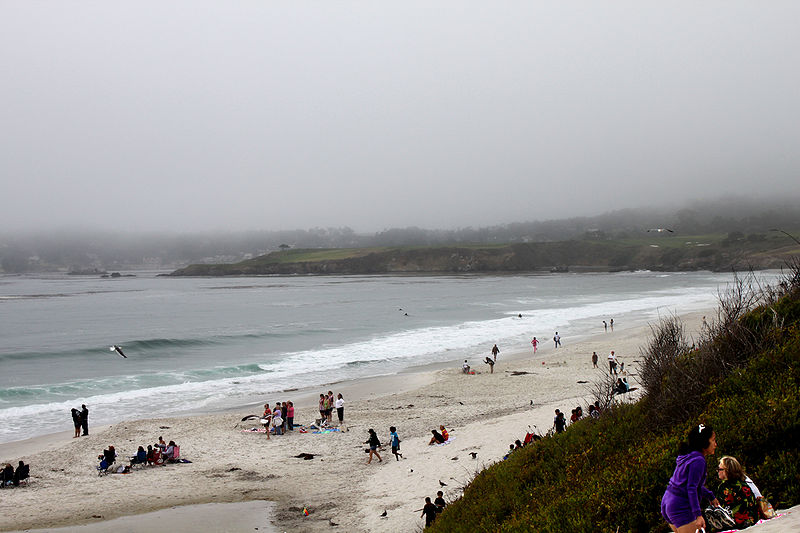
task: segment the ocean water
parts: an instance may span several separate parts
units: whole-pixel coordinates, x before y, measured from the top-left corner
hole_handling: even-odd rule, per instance
[[[676,311],[681,313],[711,307],[733,275],[709,273],[653,273],[432,276],[361,276],[214,278],[166,278],[149,271],[132,277],[107,279],[65,276],[0,276],[0,443],[71,429],[70,408],[89,405],[92,425],[137,418],[219,409],[264,400],[271,392],[360,377],[392,374],[420,364],[484,357],[495,342],[505,351],[526,350],[533,335],[547,343],[557,329],[565,344],[601,330],[603,321],[613,317],[616,324],[642,324]],[[123,359],[108,348],[116,343],[129,358]]]

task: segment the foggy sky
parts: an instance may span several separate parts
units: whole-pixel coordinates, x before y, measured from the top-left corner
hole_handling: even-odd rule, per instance
[[[413,2],[131,1],[56,2],[0,0],[0,193],[0,225],[6,230],[37,230],[69,226],[135,230],[287,229],[346,225],[363,232],[401,226],[449,228],[602,213],[619,208],[675,203],[733,193],[758,196],[797,193],[800,132],[798,2],[466,2]]]

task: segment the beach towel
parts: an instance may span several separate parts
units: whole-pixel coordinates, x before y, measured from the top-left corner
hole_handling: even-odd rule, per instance
[[[773,520],[780,517],[785,516],[786,513],[779,513],[781,514],[776,514],[774,518],[768,519],[762,519],[756,522],[754,525],[758,525],[766,522],[770,520]],[[739,530],[727,530],[719,532],[720,533],[738,533]]]
[[[455,437],[451,436],[443,443],[435,443],[436,446],[442,446],[446,445],[450,443],[455,439],[453,438]]]
[[[244,433],[266,433],[267,430],[264,428],[258,428],[252,427],[254,428],[246,429],[242,429],[241,432]]]
[[[327,428],[325,429],[311,432],[314,434],[322,434],[338,432],[340,431],[339,428]]]

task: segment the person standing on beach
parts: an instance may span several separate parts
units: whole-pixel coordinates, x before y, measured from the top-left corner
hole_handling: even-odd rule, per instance
[[[293,402],[289,401],[288,404],[286,417],[288,430],[293,431],[294,427],[294,409]]]
[[[86,405],[82,403],[82,409],[80,415],[81,424],[83,432],[83,436],[88,436],[88,421],[89,411]]]
[[[422,510],[420,517],[425,517],[426,522],[425,527],[428,527],[432,524],[436,517],[437,511],[436,505],[432,503],[430,497],[425,497],[425,504]]]
[[[496,344],[495,344],[492,349],[491,352],[493,356],[494,361],[496,362],[496,359],[497,355],[500,351],[497,346]]]
[[[437,492],[437,497],[434,501],[435,506],[436,504],[437,509],[437,513],[441,513],[444,509],[446,507],[446,503],[443,497],[443,490],[442,492],[441,490]]]
[[[332,414],[334,401],[334,397],[333,392],[329,390],[326,397],[325,405],[325,409],[327,421],[328,425],[332,425]]]
[[[269,403],[265,403],[264,406],[264,413],[263,411],[261,422],[265,425],[266,431],[267,440],[270,440],[270,431],[272,415],[272,411],[269,405]]]
[[[318,407],[321,419],[320,421],[320,425],[325,425],[326,421],[325,404],[325,397],[324,393],[320,394],[319,403],[319,407]]]
[[[71,411],[74,427],[74,434],[73,438],[79,437],[81,432],[81,413],[76,408],[72,408]]]
[[[554,337],[553,337],[555,348],[557,348],[562,345],[561,344],[560,336],[556,330]]]
[[[334,405],[337,411],[337,414],[340,427],[343,423],[344,417],[344,402],[342,394],[338,393],[336,401],[335,400]]]
[[[617,375],[617,359],[615,355],[615,353],[612,349],[608,357],[609,369],[609,373]]]
[[[554,426],[556,433],[560,433],[565,431],[566,426],[566,420],[563,413],[559,409],[555,409]]]
[[[614,330],[614,320],[615,319],[611,318],[609,323],[611,331],[613,332]]]
[[[598,364],[598,355],[596,354],[596,350],[595,352],[593,352],[591,359],[592,360],[593,368],[598,368],[597,362]]]
[[[531,342],[531,343],[533,347],[534,354],[536,354],[538,345],[539,343],[538,339],[534,336]]]
[[[604,331],[607,332],[608,330],[608,325],[606,321],[604,320],[603,319]]]

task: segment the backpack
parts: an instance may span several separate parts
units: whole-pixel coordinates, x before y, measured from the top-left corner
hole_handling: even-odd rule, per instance
[[[703,515],[707,523],[713,530],[720,531],[726,530],[735,527],[736,523],[728,507],[708,507],[703,511]]]

